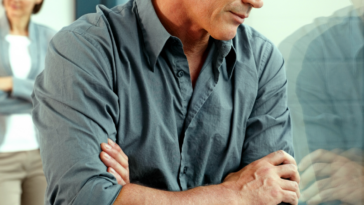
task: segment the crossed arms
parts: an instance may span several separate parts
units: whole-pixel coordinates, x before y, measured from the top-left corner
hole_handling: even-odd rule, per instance
[[[34,80],[28,79],[19,79],[12,77],[0,77],[0,115],[18,114],[27,113],[31,112],[32,106],[31,99],[30,99],[33,88]]]
[[[299,184],[300,179],[294,158],[283,151],[279,151],[272,153],[267,156],[248,165],[238,172],[229,174],[221,184],[194,188],[187,191],[179,192],[172,192],[162,191],[145,187],[130,183],[129,176],[129,171],[128,158],[118,145],[109,139],[107,143],[101,143],[102,152],[99,157],[108,168],[107,171],[112,174],[123,188],[114,203],[115,205],[132,204],[157,204],[165,205],[176,204],[174,205],[194,204],[208,205],[217,204],[278,204],[282,202],[293,204],[298,204],[298,199],[300,195],[298,183]]]

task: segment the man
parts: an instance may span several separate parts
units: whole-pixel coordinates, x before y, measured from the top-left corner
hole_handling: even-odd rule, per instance
[[[298,186],[299,178],[293,155],[289,113],[286,101],[286,82],[282,56],[269,41],[251,28],[241,25],[253,6],[258,8],[263,5],[261,0],[136,0],[110,10],[98,6],[98,13],[85,16],[60,32],[51,42],[47,60],[47,67],[37,80],[34,96],[34,118],[40,133],[44,169],[48,180],[48,185],[46,202],[50,204],[239,204],[278,204],[282,202],[297,204],[299,195]],[[102,152],[100,161],[100,145],[109,139],[116,142],[127,156],[119,157],[121,152]],[[123,172],[130,170],[129,178]],[[102,144],[103,150],[107,150],[106,144]],[[120,175],[127,181],[122,183]]]

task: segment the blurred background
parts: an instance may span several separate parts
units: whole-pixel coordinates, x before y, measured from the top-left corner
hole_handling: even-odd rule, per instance
[[[245,23],[257,30],[273,42],[279,49],[285,58],[288,84],[288,102],[292,115],[293,133],[295,149],[295,157],[298,163],[302,179],[301,186],[301,204],[364,204],[363,154],[364,140],[364,7],[364,0],[281,0],[277,1],[265,1],[263,8],[253,11]],[[125,0],[45,0],[43,7],[39,14],[33,15],[32,20],[37,23],[45,25],[58,31],[63,27],[68,25],[84,14],[94,12],[96,4],[103,4],[109,7],[125,3]],[[0,6],[0,15],[4,15],[4,10]]]
[[[45,0],[42,9],[38,14],[33,16],[32,19],[33,21],[47,26],[56,30],[60,30],[63,27],[68,25],[81,16],[88,13],[92,13],[96,11],[96,5],[101,4],[105,5],[110,8],[120,4],[124,4],[128,0],[61,0],[63,1],[55,0]],[[4,8],[0,6],[0,16],[4,15]]]

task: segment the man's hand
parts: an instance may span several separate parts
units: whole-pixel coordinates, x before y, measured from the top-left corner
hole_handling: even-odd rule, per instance
[[[0,77],[0,90],[6,92],[11,92],[13,87],[13,78],[11,77]]]
[[[101,144],[101,149],[104,150],[100,153],[100,157],[103,163],[108,167],[107,171],[112,174],[114,175],[114,176],[117,180],[118,184],[123,185],[130,183],[129,176],[129,169],[128,158],[125,154],[121,149],[118,144],[114,143],[112,140],[108,139],[108,144],[104,143]]]
[[[298,204],[298,199],[300,195],[299,188],[299,184],[300,178],[297,170],[297,166],[294,158],[283,151],[277,151],[265,157],[250,164],[238,172],[229,174],[221,185],[223,189],[219,188],[218,190],[231,190],[229,192],[236,196],[234,201],[238,204],[259,204],[276,205],[282,202],[293,204],[293,205]],[[105,165],[108,166],[108,172],[112,173],[118,180],[119,184],[124,185],[129,183],[129,172],[127,160],[127,156],[123,152],[117,144],[109,140],[109,144],[112,148],[109,150],[104,142],[101,146],[103,151],[100,156]],[[106,154],[108,153],[111,157],[107,159]],[[189,191],[195,191],[193,189]]]
[[[301,201],[305,201],[309,204],[318,204],[330,201],[339,200],[344,203],[355,204],[362,204],[364,201],[364,176],[363,178],[364,171],[364,167],[354,161],[358,156],[357,152],[352,150],[345,152],[340,152],[339,150],[329,151],[320,149],[311,153],[302,159],[298,170],[303,171],[301,184],[301,188],[306,190],[303,191]],[[315,181],[317,177],[322,179]],[[363,161],[359,159],[358,161]]]
[[[299,188],[300,177],[297,170],[297,166],[294,158],[283,151],[278,151],[267,155],[267,156],[248,165],[238,172],[229,174],[225,179],[222,185],[230,189],[233,189],[238,195],[239,204],[243,204],[242,202],[250,202],[245,204],[278,204],[282,202],[293,204],[298,204],[298,200],[300,195]]]

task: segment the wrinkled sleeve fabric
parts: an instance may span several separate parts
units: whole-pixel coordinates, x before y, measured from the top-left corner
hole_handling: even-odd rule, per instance
[[[244,144],[242,162],[243,166],[244,166],[271,153],[279,150],[283,150],[293,156],[294,155],[293,142],[291,131],[290,113],[287,104],[287,82],[284,65],[283,57],[276,47],[267,40],[260,49],[259,52],[258,70],[259,76],[258,88],[256,100],[247,123],[246,136],[246,140]]]
[[[32,96],[34,105],[33,119],[39,133],[40,147],[44,170],[48,185],[46,193],[46,204],[112,204],[116,198],[122,187],[118,185],[116,179],[106,171],[107,169],[98,156],[101,151],[100,144],[109,138],[115,141],[118,110],[118,96],[113,92],[112,75],[109,55],[107,55],[108,43],[107,38],[102,36],[88,36],[86,32],[80,33],[67,30],[63,30],[56,35],[50,43],[46,60],[46,68],[37,78],[35,83],[34,92]]]

